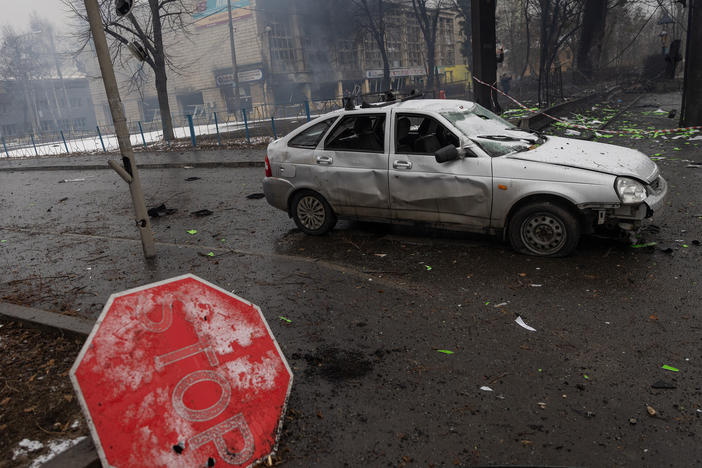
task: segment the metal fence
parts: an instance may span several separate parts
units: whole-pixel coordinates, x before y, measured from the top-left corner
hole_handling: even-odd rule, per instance
[[[220,146],[235,143],[260,143],[283,136],[316,116],[338,109],[342,106],[342,100],[307,101],[298,104],[270,106],[263,105],[244,110],[238,113],[212,112],[171,116],[175,140],[165,139],[160,117],[150,122],[132,121],[127,122],[132,147],[136,150],[161,149],[171,147],[198,146]],[[77,153],[93,153],[118,151],[119,147],[113,125],[103,125],[91,130],[78,130],[70,129],[17,136],[0,136],[0,157],[21,157],[44,156]]]
[[[257,144],[281,137],[315,117],[343,107],[342,99],[329,99],[286,105],[260,105],[237,113],[217,112],[202,112],[171,116],[175,137],[172,141],[164,137],[161,120],[158,116],[151,121],[128,121],[128,127],[131,143],[135,151],[141,150],[192,147],[212,147],[246,143]],[[113,125],[105,125],[86,130],[65,129],[54,132],[41,132],[20,136],[0,136],[0,157],[25,157],[110,152],[120,150]],[[466,82],[459,82],[446,85],[440,96],[450,98],[470,98]],[[361,96],[356,99],[358,105],[363,100],[374,102],[382,100],[382,96],[374,94]],[[423,97],[435,97],[430,92]]]

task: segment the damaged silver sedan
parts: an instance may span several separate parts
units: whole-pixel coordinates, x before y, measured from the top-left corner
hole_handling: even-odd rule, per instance
[[[566,256],[575,249],[582,235],[603,227],[631,231],[660,207],[667,192],[667,185],[656,164],[640,152],[618,146],[552,136],[543,136],[520,129],[475,103],[456,100],[420,100],[416,99],[382,106],[340,110],[321,116],[269,145],[263,187],[267,201],[273,206],[287,212],[304,233],[320,236],[332,229],[339,218],[398,223],[422,223],[437,227],[502,235],[519,252],[541,256]]]

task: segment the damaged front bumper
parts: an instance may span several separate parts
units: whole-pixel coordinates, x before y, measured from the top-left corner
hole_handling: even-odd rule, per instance
[[[589,204],[579,206],[583,214],[591,221],[588,225],[593,229],[600,227],[616,227],[628,231],[636,230],[640,225],[641,221],[650,217],[663,206],[664,200],[668,190],[668,185],[664,178],[659,176],[654,182],[646,186],[648,195],[646,199],[641,203],[634,205],[618,205],[605,204],[601,205]]]

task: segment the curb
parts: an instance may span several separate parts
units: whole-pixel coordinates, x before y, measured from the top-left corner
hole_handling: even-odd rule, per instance
[[[232,161],[230,162],[204,162],[182,163],[164,163],[138,164],[137,168],[142,170],[155,169],[188,168],[231,168],[254,167],[264,167],[264,161]],[[0,167],[0,172],[17,172],[40,171],[58,171],[81,170],[108,170],[112,169],[107,165],[96,165],[58,165],[52,166]]]
[[[0,314],[11,319],[18,320],[35,328],[59,330],[81,336],[85,336],[89,335],[94,325],[94,322],[79,318],[41,310],[4,302],[0,302]]]

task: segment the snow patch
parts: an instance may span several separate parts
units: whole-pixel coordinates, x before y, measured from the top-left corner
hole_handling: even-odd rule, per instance
[[[74,446],[86,438],[84,435],[75,439],[66,439],[51,441],[49,443],[49,451],[33,460],[33,461],[29,468],[38,468],[50,460]]]

